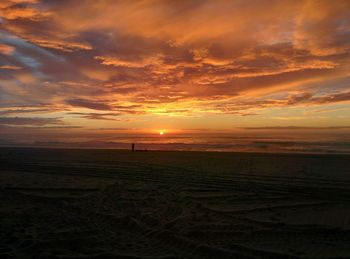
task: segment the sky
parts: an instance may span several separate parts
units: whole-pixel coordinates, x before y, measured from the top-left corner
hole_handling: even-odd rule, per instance
[[[157,134],[162,130],[167,134],[187,134],[191,133],[284,131],[287,138],[297,131],[315,132],[350,133],[350,1],[307,0],[303,1],[223,0],[149,0],[145,1],[103,0],[0,0],[0,134],[0,142],[28,140],[35,141],[47,140],[54,141],[56,136],[79,139],[95,139],[102,135],[139,134]]]

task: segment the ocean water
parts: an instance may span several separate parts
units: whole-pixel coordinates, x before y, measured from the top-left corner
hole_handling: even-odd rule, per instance
[[[227,151],[242,152],[280,152],[313,153],[339,153],[350,154],[350,135],[345,132],[340,133],[328,132],[315,133],[311,132],[303,133],[272,133],[238,133],[197,134],[165,134],[161,136],[154,134],[131,134],[100,136],[80,138],[64,139],[58,138],[54,140],[26,142],[29,146],[62,147],[87,148],[102,148],[125,149],[131,149],[131,144],[134,143],[136,150],[142,151],[151,150],[168,150],[191,151],[214,151],[223,152]]]

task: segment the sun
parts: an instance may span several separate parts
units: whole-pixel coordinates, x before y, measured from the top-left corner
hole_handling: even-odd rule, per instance
[[[159,133],[160,135],[164,135],[165,133],[165,131],[164,130],[160,130]]]

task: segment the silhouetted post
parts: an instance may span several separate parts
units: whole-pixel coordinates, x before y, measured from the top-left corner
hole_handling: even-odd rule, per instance
[[[132,152],[134,152],[135,148],[135,144],[133,142],[132,144]]]

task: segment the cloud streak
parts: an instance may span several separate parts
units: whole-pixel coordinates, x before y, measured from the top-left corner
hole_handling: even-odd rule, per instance
[[[0,117],[0,125],[20,125],[39,126],[52,125],[63,124],[61,118],[49,118],[31,117]]]
[[[65,101],[67,102],[66,103],[72,106],[81,107],[96,110],[112,110],[112,107],[107,104],[84,99],[69,99]]]

